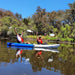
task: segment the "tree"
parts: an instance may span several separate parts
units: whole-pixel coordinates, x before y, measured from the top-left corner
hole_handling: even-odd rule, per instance
[[[37,29],[38,29],[38,33],[41,34],[45,33],[41,30],[45,27],[46,27],[46,14],[45,9],[41,9],[40,7],[37,7],[36,13],[32,16],[32,20],[33,19]]]
[[[53,25],[54,26],[56,18],[56,12],[54,11],[50,12],[52,13],[48,13],[48,18],[47,16],[49,23],[49,25]]]
[[[28,19],[24,18],[23,21],[24,24],[28,25],[29,21]]]
[[[15,15],[18,20],[21,20],[22,19],[22,15],[17,13]]]
[[[70,9],[66,10],[66,15],[68,15],[68,21],[71,23],[75,22],[75,1],[73,4],[69,4]]]

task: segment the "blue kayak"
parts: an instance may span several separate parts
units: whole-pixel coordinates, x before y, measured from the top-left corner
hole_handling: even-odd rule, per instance
[[[7,46],[11,46],[22,47],[32,47],[33,49],[34,45],[33,44],[29,44],[21,43],[15,43],[11,42],[13,43],[7,42]]]

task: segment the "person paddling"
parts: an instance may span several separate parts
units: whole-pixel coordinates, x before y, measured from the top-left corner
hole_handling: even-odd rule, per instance
[[[16,57],[20,56],[21,58],[21,54],[23,53],[23,50],[21,50],[17,49],[16,52]]]
[[[15,27],[15,31],[17,36],[17,42],[20,43],[24,43],[24,41],[22,37],[24,33],[24,30],[22,34],[18,34],[16,29]]]
[[[43,42],[41,38],[41,36],[39,36],[39,38],[37,40],[37,44],[42,44]]]

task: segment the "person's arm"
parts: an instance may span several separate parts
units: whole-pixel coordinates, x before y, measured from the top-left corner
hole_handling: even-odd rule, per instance
[[[23,35],[25,30],[24,29],[21,35]]]
[[[16,28],[15,27],[15,32],[17,36],[18,34]]]

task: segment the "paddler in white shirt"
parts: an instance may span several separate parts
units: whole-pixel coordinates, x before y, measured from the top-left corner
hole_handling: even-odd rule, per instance
[[[15,31],[17,36],[17,42],[20,43],[24,43],[24,41],[22,37],[23,33],[24,35],[24,30],[22,34],[18,34],[16,29],[15,27]]]

